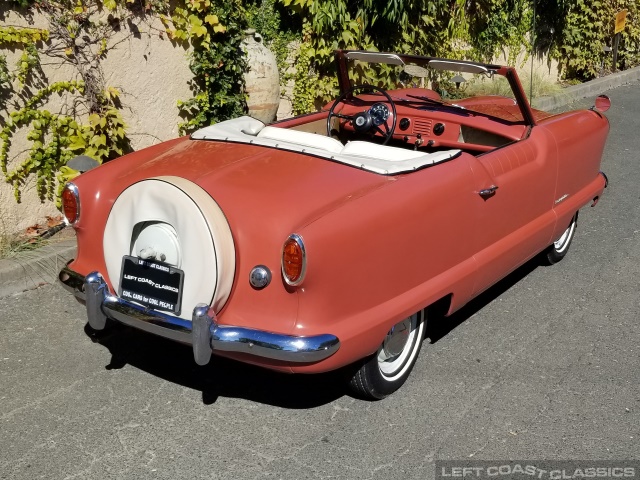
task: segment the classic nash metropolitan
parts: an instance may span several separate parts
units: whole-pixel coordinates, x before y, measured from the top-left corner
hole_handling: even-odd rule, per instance
[[[99,331],[110,322],[118,322],[192,346],[195,362],[206,365],[212,353],[284,372],[317,374],[352,364],[350,386],[360,396],[380,400],[404,384],[419,355],[430,305],[439,304],[450,314],[537,254],[552,264],[563,258],[573,238],[579,209],[597,202],[608,182],[599,167],[610,124],[602,114],[611,104],[603,95],[592,109],[554,115],[530,108],[515,69],[498,65],[380,52],[339,51],[335,54],[340,96],[320,111],[267,125],[247,116],[208,126],[192,134],[138,151],[82,174],[63,190],[63,211],[77,232],[78,256],[61,271],[59,279],[86,305],[89,325]],[[491,83],[502,77],[513,97],[485,95],[454,99],[426,81]],[[392,80],[393,90],[360,82],[371,70]]]

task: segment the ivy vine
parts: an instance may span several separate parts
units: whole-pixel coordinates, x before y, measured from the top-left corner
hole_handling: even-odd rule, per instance
[[[13,186],[16,199],[20,203],[23,189],[30,177],[35,177],[37,193],[41,200],[58,200],[63,183],[78,173],[66,167],[66,163],[75,156],[82,154],[88,155],[101,162],[122,154],[131,149],[119,108],[119,93],[114,87],[105,87],[100,66],[111,27],[105,21],[93,20],[95,14],[104,8],[114,13],[121,5],[112,0],[103,2],[75,0],[20,2],[24,6],[37,8],[49,17],[50,30],[6,26],[0,27],[0,45],[21,52],[15,68],[11,69],[5,56],[0,56],[0,100],[2,108],[9,111],[9,115],[2,119],[0,134],[0,169],[6,181]],[[49,84],[41,69],[40,60],[41,52],[74,67],[81,80],[62,81]],[[25,158],[17,163],[10,158],[10,151],[14,135],[24,129],[30,145]],[[54,95],[70,95],[77,99],[59,112],[52,112],[44,107]],[[120,4],[130,3],[130,0],[122,0]]]
[[[314,110],[317,93],[315,87],[318,82],[318,77],[312,67],[313,53],[308,37],[311,29],[307,23],[305,26],[305,35],[300,47],[296,63],[296,76],[294,85],[292,106],[294,114],[302,114]]]
[[[100,64],[109,49],[109,39],[121,23],[136,15],[158,14],[164,24],[166,33],[175,44],[190,48],[190,66],[195,78],[192,83],[193,97],[177,102],[185,121],[180,126],[182,133],[244,113],[246,109],[243,74],[246,68],[241,43],[247,24],[247,15],[242,0],[190,0],[182,2],[163,0],[19,0],[11,2],[18,8],[37,10],[48,18],[50,27],[46,30],[8,26],[0,26],[0,46],[21,50],[20,59],[14,68],[8,64],[6,56],[0,55],[0,106],[11,114],[3,119],[0,134],[0,168],[7,182],[13,185],[18,202],[29,177],[34,177],[40,199],[54,199],[61,183],[77,173],[65,166],[68,159],[80,154],[88,155],[101,162],[125,153],[131,148],[120,112],[119,91],[105,85]],[[49,84],[40,69],[40,53],[73,66],[81,80]],[[14,135],[21,129],[26,129],[26,137],[31,144],[26,158],[16,165],[9,153]],[[64,113],[52,113],[42,107],[54,94],[77,96]]]
[[[555,8],[555,16],[550,19],[546,11],[540,12],[540,21],[544,29],[542,37],[553,29],[555,36],[546,46],[552,56],[560,62],[564,77],[568,79],[589,80],[612,69],[612,54],[605,51],[605,47],[612,48],[614,35],[614,20],[616,13],[624,9],[628,9],[626,28],[621,34],[618,57],[619,63],[618,68],[629,68],[640,64],[640,25],[638,21],[639,6],[637,2],[628,2],[620,0],[605,0],[593,1],[577,0],[573,2],[564,2]]]
[[[190,68],[194,76],[191,86],[194,93],[193,98],[178,101],[178,106],[185,121],[179,125],[181,134],[188,133],[207,125],[243,114],[246,110],[246,103],[243,72],[247,69],[241,45],[247,24],[244,6],[242,0],[190,0],[172,10],[165,6],[161,19],[170,38],[176,42],[193,48],[190,54]]]
[[[508,53],[508,62],[514,65],[519,53],[524,53],[523,62],[532,54],[558,60],[563,78],[584,81],[595,77],[610,69],[612,58],[603,48],[612,44],[615,12],[628,8],[627,26],[622,35],[619,52],[619,67],[626,68],[640,64],[640,24],[637,20],[640,6],[635,2],[620,0],[585,0],[565,1],[543,0],[390,0],[386,2],[371,0],[279,0],[283,5],[303,21],[301,59],[305,62],[297,73],[294,104],[298,106],[297,111],[302,112],[312,104],[307,97],[315,95],[315,105],[325,103],[337,94],[332,63],[332,51],[337,48],[352,48],[399,52],[482,61],[491,61],[501,53]],[[381,69],[361,72],[365,79],[381,86],[390,85],[392,79]]]

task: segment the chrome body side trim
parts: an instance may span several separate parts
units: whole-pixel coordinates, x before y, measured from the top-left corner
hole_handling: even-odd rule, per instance
[[[104,329],[109,319],[179,342],[192,345],[196,363],[203,365],[208,363],[212,351],[220,351],[245,353],[261,357],[294,363],[310,363],[322,361],[334,354],[340,348],[340,341],[335,335],[323,334],[307,337],[299,337],[242,327],[218,324],[215,315],[208,304],[198,304],[194,310],[192,322],[127,301],[111,293],[107,284],[99,272],[93,272],[84,277],[65,265],[58,278],[65,287],[86,303],[89,324],[96,330]]]

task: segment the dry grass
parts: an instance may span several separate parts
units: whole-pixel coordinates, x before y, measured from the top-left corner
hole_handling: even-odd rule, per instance
[[[12,234],[4,233],[9,231],[8,225],[4,219],[7,217],[0,207],[0,259],[5,258],[12,256],[14,250],[16,246],[17,240],[16,235]]]
[[[38,238],[27,238],[15,235],[8,235],[0,235],[0,259],[5,258],[12,258],[21,255],[27,255],[27,252],[35,250],[47,244],[49,241]]]
[[[491,79],[485,78],[478,78],[471,80],[466,87],[464,92],[466,96],[483,95],[498,95],[512,97],[512,92],[507,80],[503,77],[495,77]],[[562,91],[561,85],[537,74],[533,75],[533,89],[532,98],[556,94]],[[527,76],[521,79],[525,93],[529,96],[530,92],[531,78]]]
[[[47,244],[47,240],[34,236],[29,237],[25,234],[9,233],[15,231],[15,226],[9,225],[5,219],[9,216],[4,214],[1,204],[0,206],[0,259],[5,258],[12,258],[24,254]]]

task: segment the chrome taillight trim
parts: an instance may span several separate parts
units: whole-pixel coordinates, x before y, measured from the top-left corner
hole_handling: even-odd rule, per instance
[[[71,191],[75,198],[76,202],[76,217],[74,222],[70,222],[64,213],[64,203],[62,208],[64,219],[67,224],[72,226],[77,224],[80,218],[80,206],[79,191],[77,186],[74,183],[70,182],[65,185],[63,191],[67,190]]]
[[[281,270],[283,278],[288,286],[297,286],[301,284],[304,280],[306,274],[307,262],[307,257],[306,250],[303,238],[299,235],[294,233],[287,238],[283,244],[281,255]],[[295,281],[290,280],[285,273],[284,266],[284,245],[290,240],[294,240],[299,246],[301,250],[302,256],[302,265],[300,277]]]

